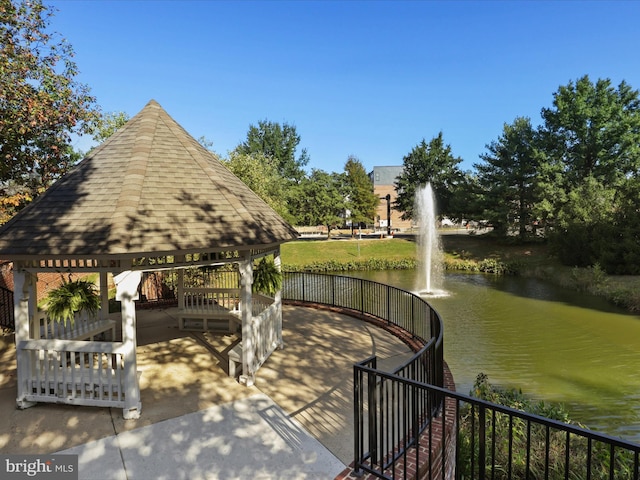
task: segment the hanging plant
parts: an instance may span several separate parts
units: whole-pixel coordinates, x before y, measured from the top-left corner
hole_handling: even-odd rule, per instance
[[[257,292],[269,295],[273,295],[282,288],[282,273],[275,264],[273,260],[263,257],[254,268],[254,276],[252,288],[253,292]]]
[[[59,287],[49,292],[47,299],[47,313],[50,319],[59,322],[73,324],[76,313],[85,311],[94,318],[100,308],[100,298],[93,283],[87,280],[79,279],[74,281],[66,281]]]

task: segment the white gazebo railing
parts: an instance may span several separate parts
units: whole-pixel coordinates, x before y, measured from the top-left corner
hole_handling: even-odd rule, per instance
[[[276,303],[273,299],[263,296],[255,295],[253,304],[254,308],[254,313],[251,324],[252,338],[252,344],[254,348],[253,364],[250,368],[253,372],[257,371],[276,348],[282,345],[282,318],[279,314],[280,305]],[[261,310],[256,315],[255,310]]]
[[[179,318],[179,329],[186,330],[206,331],[211,330],[222,330],[234,333],[241,327],[240,308],[240,289],[211,288],[201,287],[185,287],[178,298]]]
[[[124,362],[125,352],[122,342],[97,342],[51,339],[29,340],[21,342],[18,347],[22,354],[20,369],[24,369],[22,377],[26,383],[24,400],[32,402],[66,403],[79,405],[113,407],[125,407],[125,388],[124,379],[128,365]]]
[[[116,321],[107,317],[109,300],[107,271],[100,271],[100,294],[102,309],[98,318],[78,314],[73,322],[59,323],[51,321],[36,305],[36,272],[25,270],[23,264],[14,269],[14,313],[16,321],[17,394],[16,401],[18,408],[27,408],[39,402],[71,404],[93,406],[122,407],[125,420],[139,418],[141,410],[139,379],[137,373],[136,305],[142,270],[127,270],[113,276],[116,287],[115,300],[120,303],[120,328],[116,331]],[[222,330],[239,336],[237,343],[229,353],[229,373],[248,386],[254,383],[256,373],[275,349],[282,346],[282,312],[280,291],[273,298],[252,292],[254,256],[248,251],[243,259],[237,260],[238,270],[227,275],[214,286],[184,286],[184,269],[178,269],[178,315],[180,328],[187,330]],[[274,249],[274,255],[279,266],[279,249]]]
[[[114,342],[116,335],[116,323],[113,319],[90,316],[85,312],[77,313],[72,321],[61,322],[50,319],[45,310],[38,310],[33,316],[29,339],[20,341],[17,345],[21,381],[25,383],[23,400],[29,402],[65,403],[92,406],[124,407],[125,403],[124,373],[126,369],[123,342]],[[109,341],[94,341],[96,337],[109,332]]]
[[[61,322],[50,319],[45,310],[39,310],[34,316],[35,324],[32,328],[31,338],[52,339],[83,340],[92,340],[99,335],[110,331],[110,340],[115,340],[116,328],[116,322],[111,319],[88,315],[86,312],[76,314],[73,322]]]

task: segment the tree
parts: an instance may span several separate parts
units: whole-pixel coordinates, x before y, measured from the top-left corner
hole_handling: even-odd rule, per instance
[[[127,113],[121,111],[119,112],[112,112],[99,116],[96,121],[91,127],[90,132],[96,142],[102,143],[128,122],[130,118]]]
[[[586,75],[576,81],[560,87],[554,95],[553,108],[543,108],[545,148],[551,160],[558,164],[563,173],[563,188],[568,192],[588,177],[592,177],[607,186],[614,186],[623,181],[627,175],[638,171],[640,167],[640,104],[639,93],[623,81],[616,90],[612,87],[610,79],[599,79],[594,85]]]
[[[86,133],[97,114],[94,97],[89,94],[89,89],[75,80],[78,70],[72,59],[74,53],[70,44],[56,34],[47,31],[52,13],[40,0],[20,1],[0,0],[0,159],[0,193],[4,194],[10,183],[24,186],[24,194],[34,198],[71,167],[76,159],[70,146],[72,133]]]
[[[303,167],[310,161],[307,152],[304,148],[296,160],[296,150],[300,142],[300,138],[295,127],[286,123],[281,124],[264,120],[259,122],[258,126],[250,125],[246,140],[237,147],[238,153],[249,154],[259,153],[274,159],[279,174],[284,178],[297,184],[304,178],[305,174]]]
[[[495,231],[506,235],[509,225],[518,224],[518,235],[523,241],[527,235],[527,228],[532,224],[533,209],[536,202],[537,174],[541,156],[537,144],[537,134],[528,118],[518,117],[511,125],[504,124],[502,136],[486,146],[488,152],[479,156],[486,163],[474,165],[478,174],[478,181],[482,189],[484,204],[484,217],[492,223]]]
[[[607,186],[593,176],[589,176],[567,194],[565,203],[557,218],[556,225],[552,235],[553,245],[563,263],[571,266],[586,267],[594,265],[601,262],[602,254],[607,250],[616,248],[615,242],[609,245],[601,243],[602,238],[609,237],[609,234],[603,235],[613,225],[616,197],[616,190]]]
[[[603,249],[598,261],[607,272],[615,274],[640,275],[640,242],[638,238],[640,229],[640,177],[636,175],[629,178],[616,191],[617,207],[614,217],[614,222],[602,225],[607,228],[606,232],[600,231],[597,236],[598,240],[608,248]]]
[[[364,222],[371,222],[374,218],[379,201],[379,197],[374,194],[372,183],[362,163],[354,156],[349,156],[344,168],[345,172],[345,189],[346,207],[350,212],[352,226]]]
[[[588,75],[559,88],[554,95],[553,108],[543,109],[544,127],[541,134],[548,161],[541,165],[541,179],[542,205],[554,222],[554,231],[550,238],[562,262],[568,265],[588,266],[598,263],[609,273],[622,273],[621,258],[637,258],[637,250],[625,247],[637,243],[637,231],[617,222],[626,215],[622,214],[640,193],[636,180],[640,171],[640,94],[623,81],[615,89],[608,78],[591,83]]]
[[[309,177],[302,180],[294,198],[293,209],[297,214],[301,225],[326,225],[328,232],[328,237],[330,237],[331,228],[342,221],[342,216],[345,210],[344,196],[340,188],[343,182],[342,175],[334,173],[330,173],[317,169],[313,169]]]
[[[402,219],[412,218],[415,193],[418,186],[431,182],[441,214],[445,214],[449,212],[451,198],[456,186],[463,179],[463,174],[457,165],[463,160],[452,155],[450,145],[445,145],[442,132],[427,143],[424,139],[407,155],[403,159],[404,172],[396,179],[395,188],[398,193],[394,208],[402,212]]]
[[[289,210],[286,193],[287,189],[287,182],[279,175],[276,164],[274,159],[258,152],[250,154],[241,153],[239,148],[229,153],[229,158],[222,161],[225,165],[253,191],[259,196],[277,212],[281,216],[286,220],[291,222],[294,219]]]

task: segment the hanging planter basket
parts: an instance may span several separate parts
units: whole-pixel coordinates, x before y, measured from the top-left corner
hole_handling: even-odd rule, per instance
[[[252,289],[253,293],[261,293],[267,295],[272,296],[282,288],[282,273],[275,264],[273,260],[266,257],[263,257],[254,268],[254,275]]]
[[[65,282],[59,287],[49,292],[47,299],[47,314],[50,319],[57,322],[66,323],[73,325],[76,313],[87,312],[90,316],[95,317],[100,307],[100,299],[95,286],[92,282],[81,279]]]

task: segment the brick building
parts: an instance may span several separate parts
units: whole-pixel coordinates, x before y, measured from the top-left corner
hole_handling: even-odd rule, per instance
[[[401,215],[403,213],[398,211],[393,208],[397,195],[394,184],[396,179],[403,171],[403,166],[376,166],[369,174],[375,194],[382,199],[379,204],[377,209],[375,227],[383,230],[387,228],[387,209],[388,207],[386,198],[388,194],[391,207],[390,212],[391,229],[395,231],[400,231],[409,229],[413,226],[411,220],[402,220]]]

